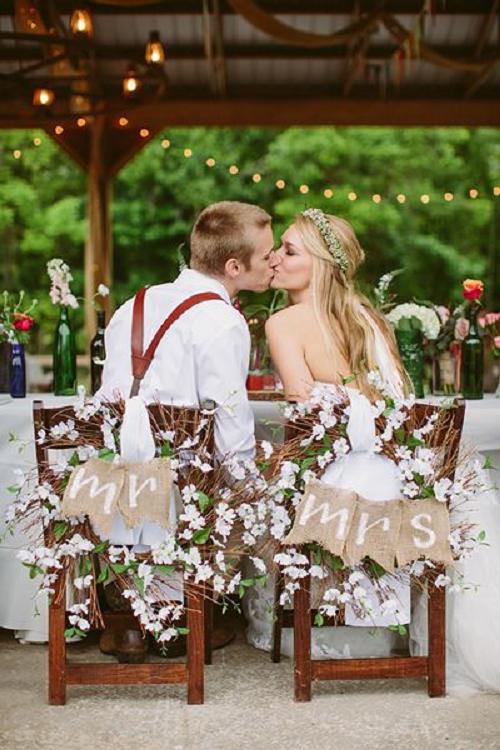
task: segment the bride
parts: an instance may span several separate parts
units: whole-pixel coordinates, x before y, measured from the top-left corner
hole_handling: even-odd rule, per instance
[[[306,209],[282,235],[281,244],[271,262],[274,272],[272,287],[287,290],[291,305],[268,319],[266,330],[271,356],[282,381],[287,400],[306,401],[315,385],[334,386],[348,381],[350,408],[348,431],[352,449],[349,455],[327,467],[321,481],[355,491],[374,502],[388,500],[402,495],[395,465],[385,457],[372,451],[376,433],[371,402],[378,396],[366,378],[370,371],[378,370],[388,390],[398,399],[410,394],[411,384],[400,360],[393,332],[389,324],[356,289],[355,277],[365,255],[350,224],[341,218],[324,214],[320,209]],[[448,687],[500,689],[500,639],[489,636],[482,648],[476,619],[477,607],[487,604],[497,626],[500,613],[500,598],[497,592],[487,591],[481,600],[463,602],[470,594],[457,594],[449,606],[454,621],[448,623]],[[313,629],[312,658],[333,658],[387,656],[404,645],[388,626],[396,621],[378,610],[374,599],[371,621],[361,621],[346,607],[346,626]],[[246,605],[249,641],[255,646],[269,650],[271,645],[273,587],[252,591]],[[410,586],[402,573],[395,590],[400,603],[396,623],[410,623],[410,644],[413,653],[426,653],[423,597],[419,598],[410,622]],[[283,632],[283,652],[291,655],[293,650],[291,629]],[[486,651],[492,643],[497,660],[493,665]],[[481,572],[481,563],[475,562],[474,574]],[[488,555],[480,550],[474,556]],[[483,566],[483,580],[488,580]]]

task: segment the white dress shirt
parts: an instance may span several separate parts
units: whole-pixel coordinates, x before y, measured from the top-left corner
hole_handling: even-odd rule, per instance
[[[244,318],[232,305],[227,290],[218,280],[187,268],[174,282],[151,287],[146,291],[144,313],[144,347],[146,348],[159,327],[176,306],[194,294],[202,292],[216,292],[223,300],[205,301],[188,310],[173,324],[159,344],[152,362],[140,386],[139,395],[146,404],[157,401],[178,406],[199,406],[206,399],[215,401],[218,406],[215,416],[215,443],[218,454],[224,456],[230,454],[241,460],[253,457],[255,446],[253,414],[247,397],[246,386],[250,349],[250,335]],[[118,396],[128,398],[133,379],[131,361],[131,334],[133,299],[130,299],[117,310],[107,327],[105,335],[106,355],[101,388],[97,395],[114,401]]]

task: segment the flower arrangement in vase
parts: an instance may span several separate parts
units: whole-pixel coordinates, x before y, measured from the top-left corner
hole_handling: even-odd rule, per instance
[[[69,313],[69,308],[75,309],[79,307],[79,303],[70,288],[70,283],[73,279],[69,266],[61,259],[55,258],[47,262],[47,270],[51,283],[49,295],[53,305],[60,305],[60,314],[54,337],[53,360],[54,391],[55,395],[72,395],[76,393],[76,346],[75,337]]]
[[[464,398],[477,400],[483,398],[484,388],[484,348],[483,339],[478,320],[479,313],[481,306],[480,299],[484,289],[483,281],[474,279],[466,279],[463,283],[463,295],[465,302],[464,312],[468,325],[468,331],[461,343],[460,389]]]
[[[275,290],[268,304],[264,302],[254,303],[243,306],[242,311],[248,323],[251,339],[251,348],[249,368],[249,374],[247,380],[247,389],[251,391],[262,390],[274,390],[276,384],[265,333],[265,324],[268,318],[286,305],[286,293],[282,290]]]
[[[29,334],[35,322],[34,318],[30,314],[37,305],[37,300],[33,300],[27,307],[24,306],[25,298],[25,291],[20,291],[17,297],[4,290],[0,307],[0,392],[9,393],[15,398],[25,397],[26,389],[25,357],[24,348],[29,339]]]
[[[412,381],[416,397],[421,399],[424,395],[424,341],[432,341],[438,337],[441,326],[440,319],[435,311],[426,305],[411,303],[405,303],[396,306],[387,314],[387,318],[394,328],[397,341],[403,364]]]

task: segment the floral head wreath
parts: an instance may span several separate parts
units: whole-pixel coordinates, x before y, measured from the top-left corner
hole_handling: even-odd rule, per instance
[[[310,219],[315,224],[327,246],[330,253],[337,264],[345,274],[348,269],[348,259],[340,241],[334,232],[327,217],[321,209],[315,208],[310,208],[303,211],[302,215]]]

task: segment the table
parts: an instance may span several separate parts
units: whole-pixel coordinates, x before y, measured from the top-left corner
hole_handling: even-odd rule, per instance
[[[41,397],[47,406],[63,406],[73,402],[75,398],[44,395],[29,396],[25,399],[12,399],[8,396],[0,395],[0,627],[16,630],[17,636],[27,640],[42,641],[47,638],[47,608],[44,602],[38,602],[39,616],[35,615],[35,599],[39,581],[30,579],[27,571],[16,558],[16,552],[26,544],[26,539],[20,534],[4,537],[5,531],[3,512],[12,499],[6,488],[14,483],[15,477],[13,472],[15,468],[27,469],[35,466],[32,418],[32,400]],[[463,445],[475,445],[484,456],[489,456],[494,466],[500,467],[500,400],[489,394],[482,401],[467,401],[463,438]],[[251,401],[256,423],[256,435],[258,439],[279,440],[284,420],[278,401]],[[14,433],[26,444],[23,452],[19,453],[18,444],[9,441],[9,433]],[[500,490],[496,490],[497,501],[500,505]]]

